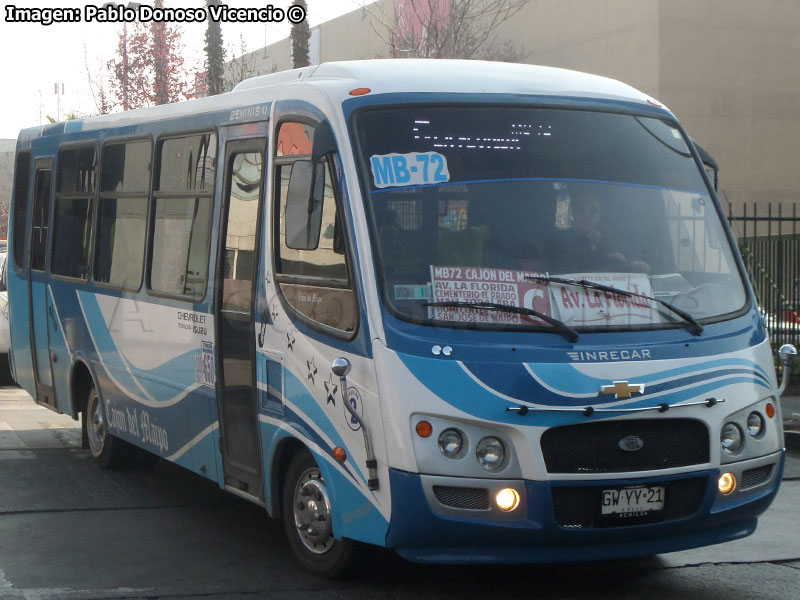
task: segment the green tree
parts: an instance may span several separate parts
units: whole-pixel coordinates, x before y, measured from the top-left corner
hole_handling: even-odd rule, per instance
[[[292,60],[294,68],[304,67],[310,65],[309,49],[310,29],[307,20],[304,19],[301,23],[294,24],[291,29],[290,37],[292,41]],[[292,4],[300,6],[307,12],[307,5],[305,0],[294,0]]]
[[[206,72],[206,77],[207,93],[209,96],[219,94],[225,91],[224,63],[225,61],[225,50],[223,46],[223,40],[220,23],[209,18],[208,26],[205,34]],[[221,0],[207,0],[207,6],[217,5],[221,4]]]

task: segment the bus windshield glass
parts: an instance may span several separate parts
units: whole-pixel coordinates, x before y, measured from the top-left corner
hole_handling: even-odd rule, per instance
[[[385,306],[398,318],[438,326],[524,329],[553,327],[527,309],[533,309],[578,331],[677,327],[686,322],[663,304],[667,302],[699,322],[737,313],[746,303],[746,291],[718,212],[681,132],[671,121],[638,115],[582,110],[499,106],[412,106],[363,110],[356,115],[355,127],[376,263]],[[637,294],[624,296],[563,280],[584,280]]]

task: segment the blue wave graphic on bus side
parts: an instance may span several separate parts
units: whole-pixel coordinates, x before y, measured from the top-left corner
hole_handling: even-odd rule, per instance
[[[476,417],[497,422],[519,424],[519,416],[505,409],[527,404],[548,408],[595,406],[607,407],[612,404],[626,408],[658,406],[667,399],[670,404],[686,401],[728,385],[744,383],[757,385],[772,391],[772,386],[754,369],[729,369],[720,379],[720,370],[715,370],[677,381],[668,389],[677,389],[667,397],[663,392],[656,396],[648,394],[640,399],[634,398],[623,403],[610,396],[606,398],[598,395],[600,383],[609,385],[610,379],[602,380],[582,374],[571,365],[558,364],[548,365],[548,385],[553,384],[554,392],[535,380],[523,365],[511,365],[514,369],[506,370],[497,364],[491,366],[496,367],[490,374],[488,370],[481,374],[497,387],[487,384],[457,362],[428,359],[410,355],[398,354],[403,363],[420,382],[447,403]],[[574,422],[575,413],[551,412],[536,412],[536,425],[551,426]],[[527,393],[521,397],[504,394],[501,390],[509,389],[520,390],[521,384],[506,385],[506,379],[512,371],[518,375],[525,370]],[[703,370],[727,361],[711,361],[690,367],[689,371]],[[641,379],[660,380],[671,370],[651,374]],[[594,414],[585,420],[608,418],[616,414],[612,412]],[[593,394],[583,398],[569,398],[570,393],[560,387],[578,391],[572,393]],[[543,365],[536,365],[536,376]],[[677,390],[681,385],[688,386]]]
[[[601,386],[611,383],[609,378],[599,378],[580,373],[572,364],[558,363],[539,363],[532,365],[505,363],[462,363],[465,370],[476,379],[499,395],[506,396],[522,402],[530,402],[538,404],[555,404],[561,406],[583,406],[589,396],[596,396]],[[770,381],[751,361],[718,360],[682,368],[666,370],[631,378],[638,383],[653,384],[647,386],[648,394],[660,393],[712,379],[736,375],[756,378],[759,385],[771,389]],[[593,404],[606,404],[617,402],[613,395],[592,399]]]
[[[331,444],[325,443],[320,436],[314,434],[314,441],[332,455],[333,447],[339,446],[343,448],[351,455],[347,446],[329,416],[318,402],[314,398],[311,392],[306,388],[305,383],[289,370],[285,368],[285,386],[284,395],[287,402],[298,409],[330,440]],[[305,431],[311,432],[315,430],[297,412],[288,407],[287,419],[301,425]],[[355,472],[366,485],[366,479],[360,468],[354,465]]]
[[[181,391],[196,383],[194,379],[189,379],[186,374],[195,375],[195,358],[202,350],[195,349],[173,358],[152,369],[134,368],[139,375],[134,374],[129,362],[117,347],[109,331],[95,295],[90,293],[78,292],[80,304],[86,318],[86,325],[94,342],[98,358],[107,370],[114,369],[112,377],[118,381],[119,385],[135,396],[149,396],[156,402],[166,402],[172,400],[182,402],[185,398],[179,398]]]

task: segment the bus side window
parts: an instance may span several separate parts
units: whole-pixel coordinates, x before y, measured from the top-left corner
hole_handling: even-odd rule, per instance
[[[53,245],[50,270],[52,274],[76,278],[84,280],[88,278],[93,206],[96,187],[97,156],[94,146],[60,150],[58,161],[58,167],[55,210],[53,221]]]
[[[96,282],[127,289],[138,290],[140,286],[144,254],[146,217],[149,193],[151,148],[150,140],[137,140],[124,143],[105,144],[102,152],[100,196],[94,270],[93,275]]]
[[[13,247],[9,250],[12,255],[15,269],[22,269],[24,263],[29,197],[29,181],[31,169],[31,156],[29,152],[20,152],[16,160],[13,206],[13,225]]]
[[[149,277],[149,287],[153,291],[176,296],[187,296],[197,301],[203,298],[207,283],[217,142],[215,134],[208,133],[161,140],[157,160],[158,169],[153,194],[154,202]]]
[[[301,315],[313,322],[333,329],[344,337],[350,337],[355,331],[357,324],[357,307],[342,225],[341,225],[330,160],[325,160],[318,169],[317,186],[320,191],[321,205],[314,208],[314,214],[308,220],[309,230],[302,236],[313,243],[297,244],[287,237],[287,215],[292,213],[289,185],[294,168],[309,171],[311,147],[313,140],[313,128],[306,124],[288,122],[282,124],[279,133],[275,163],[276,207],[278,211],[275,256],[276,280],[288,304]]]

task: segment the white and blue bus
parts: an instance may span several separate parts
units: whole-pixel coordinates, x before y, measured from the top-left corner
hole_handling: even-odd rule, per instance
[[[120,466],[154,455],[192,470],[282,519],[293,551],[307,568],[324,575],[338,575],[369,544],[391,548],[408,560],[434,563],[563,561],[650,555],[747,537],[778,491],[784,457],[778,386],[770,344],[740,257],[698,150],[669,110],[647,95],[614,80],[564,70],[502,63],[398,60],[331,63],[246,80],[230,94],[27,129],[19,135],[11,212],[8,279],[14,377],[40,404],[82,420],[85,444],[101,467]]]

